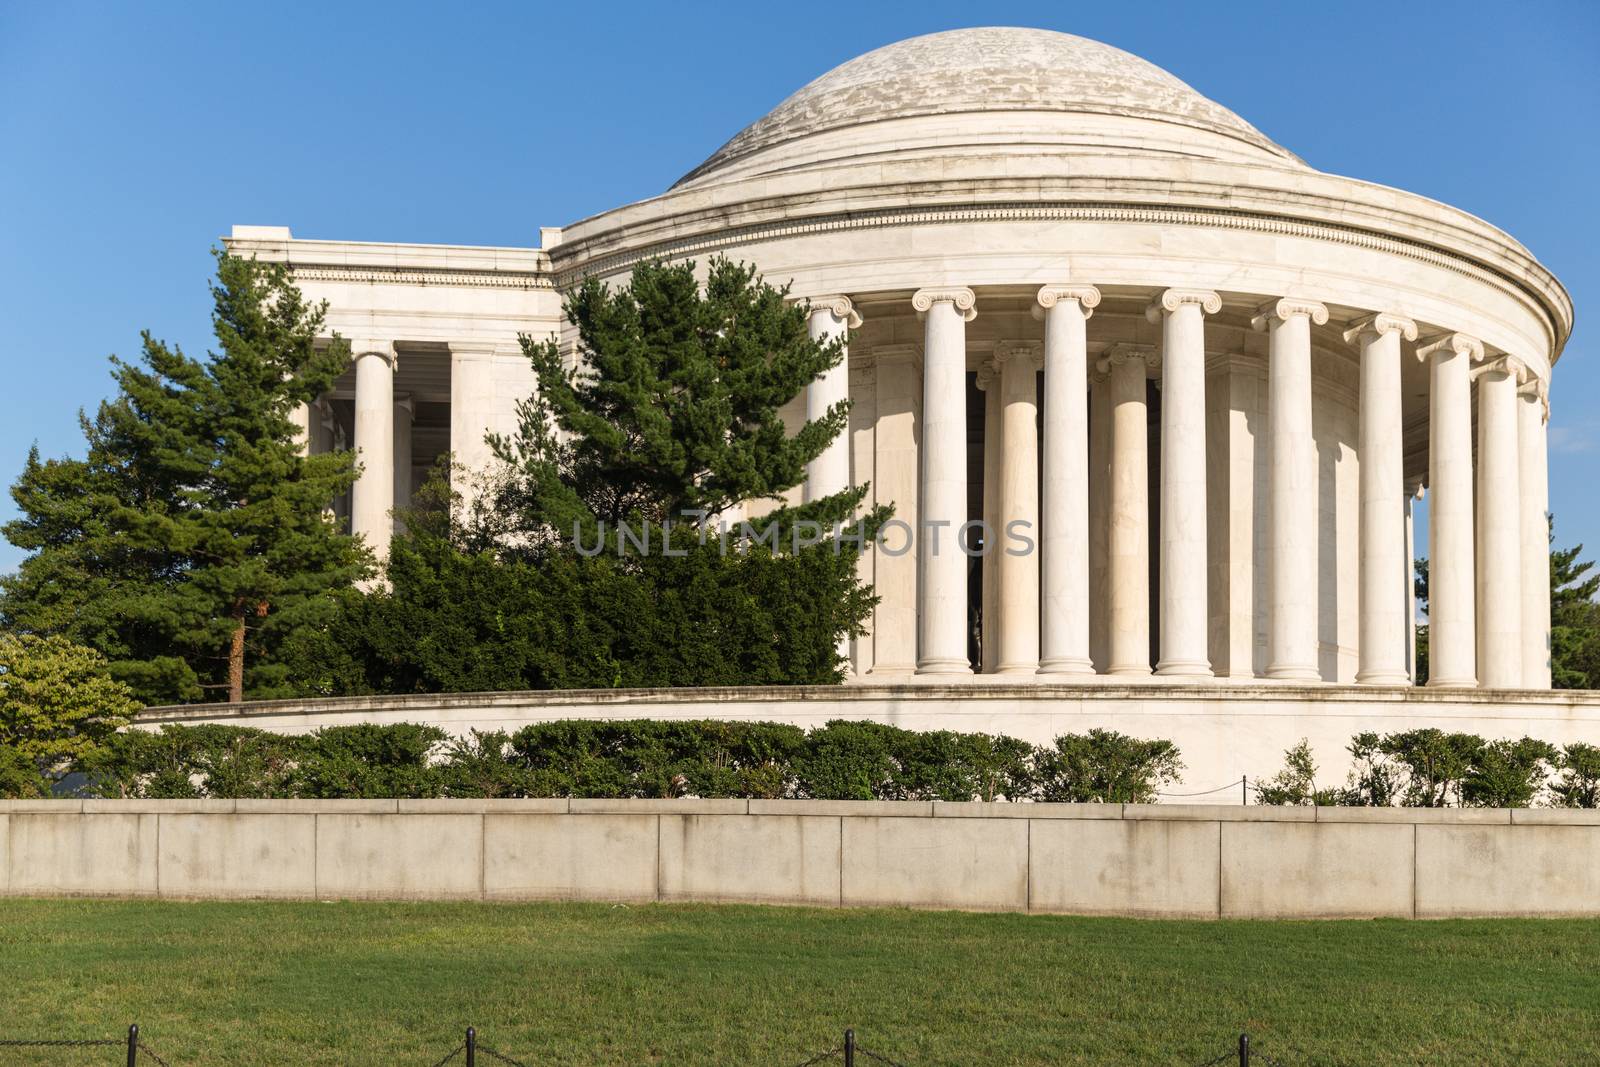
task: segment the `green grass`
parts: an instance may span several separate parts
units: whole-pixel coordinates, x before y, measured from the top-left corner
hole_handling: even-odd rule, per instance
[[[1220,1054],[1246,1029],[1258,1049],[1284,1064],[1586,1063],[1600,1060],[1600,921],[1173,922],[928,912],[689,906],[156,902],[0,900],[0,1038],[114,1036],[133,1020],[172,1067],[303,1063],[432,1067],[473,1023],[485,1042],[529,1064],[595,1067],[648,1064],[792,1067],[854,1027],[861,1043],[911,1067],[944,1065],[1195,1064]],[[46,1059],[0,1048],[0,1064],[112,1064],[117,1057],[76,1052]]]

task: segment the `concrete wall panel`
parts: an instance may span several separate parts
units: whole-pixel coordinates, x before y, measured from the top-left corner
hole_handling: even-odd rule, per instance
[[[11,814],[9,832],[10,863],[9,892],[18,895],[90,895],[149,896],[157,893],[157,816],[153,814]]]
[[[1031,823],[1030,902],[1031,910],[1068,913],[1211,918],[1218,914],[1218,824],[1213,822],[1136,820],[1062,820],[1035,820]]]
[[[491,899],[539,899],[650,900],[656,897],[659,816],[652,814],[517,815],[500,813],[484,815],[484,894]]]
[[[418,898],[439,899],[480,897],[482,893],[482,815],[396,814],[319,814],[315,816],[317,891],[319,898]]]
[[[660,894],[663,900],[729,900],[836,905],[840,900],[841,819],[836,817],[687,815],[663,816],[661,821]]]
[[[849,818],[843,822],[841,894],[842,904],[981,909],[1021,910],[1027,908],[1027,821],[1010,819]]]
[[[1511,828],[1463,825],[1418,825],[1417,833],[1417,917],[1600,915],[1600,826],[1531,825]]]
[[[309,814],[164,814],[159,816],[159,892],[162,897],[218,898],[310,898],[316,896],[316,858],[317,816]]]
[[[1411,917],[1413,913],[1414,826],[1382,823],[1323,823],[1311,825],[1265,822],[1221,823],[1221,916],[1226,917],[1275,918],[1328,918]]]

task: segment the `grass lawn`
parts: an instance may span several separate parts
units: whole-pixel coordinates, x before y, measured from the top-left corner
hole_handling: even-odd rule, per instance
[[[1224,1052],[1244,1029],[1259,1051],[1283,1064],[1571,1064],[1600,1062],[1600,921],[1177,922],[878,910],[843,911],[733,906],[133,902],[0,900],[0,1038],[115,1036],[134,1020],[171,1067],[302,1063],[432,1067],[473,1023],[484,1041],[530,1065],[601,1067],[648,1064],[793,1067],[855,1027],[860,1043],[907,1065],[1197,1064]],[[50,1056],[0,1049],[0,1065],[120,1063],[109,1049]]]

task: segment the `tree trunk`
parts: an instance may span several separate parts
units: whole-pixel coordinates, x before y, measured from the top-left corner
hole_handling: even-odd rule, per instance
[[[244,654],[246,629],[245,620],[245,604],[240,600],[235,605],[232,617],[234,621],[234,629],[232,634],[228,667],[228,701],[233,704],[242,701],[243,693]]]

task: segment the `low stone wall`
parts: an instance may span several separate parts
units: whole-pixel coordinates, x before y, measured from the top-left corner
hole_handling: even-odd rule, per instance
[[[873,905],[1163,917],[1242,918],[1565,916],[1600,914],[1600,811],[1276,808],[1261,807],[713,800],[301,801],[0,801],[0,856],[5,857],[3,891],[12,896],[94,895],[175,898],[336,898],[643,901],[731,901],[839,906]]]
[[[458,736],[474,729],[512,731],[530,723],[560,719],[683,719],[768,720],[815,728],[833,719],[871,720],[912,729],[987,732],[1047,744],[1059,735],[1098,728],[1175,742],[1185,764],[1182,782],[1172,787],[1170,799],[1227,804],[1238,802],[1240,777],[1268,778],[1284,767],[1284,751],[1306,738],[1318,763],[1320,784],[1342,785],[1351,766],[1347,746],[1359,731],[1388,733],[1428,727],[1495,738],[1534,737],[1560,746],[1577,740],[1600,744],[1600,691],[1468,690],[1227,681],[1181,684],[1100,679],[1076,684],[1016,683],[991,674],[962,682],[860,683],[837,686],[683,688],[404,695],[192,705],[145,709],[136,725],[150,730],[165,724],[225,723],[293,733],[352,723],[431,722]]]

